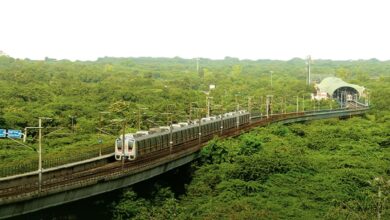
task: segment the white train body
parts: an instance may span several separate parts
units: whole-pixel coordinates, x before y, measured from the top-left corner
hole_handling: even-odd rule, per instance
[[[203,142],[210,140],[216,135],[218,135],[226,131],[230,131],[250,122],[250,115],[245,111],[238,111],[222,114],[224,115],[213,116],[197,119],[189,123],[185,122],[181,122],[167,126],[152,128],[148,131],[140,131],[133,133],[125,134],[123,139],[123,134],[116,139],[115,146],[115,160],[121,160],[125,159],[134,160],[138,157],[144,157],[152,154],[158,152],[170,151],[177,147],[181,147],[186,144],[192,143],[191,144]]]
[[[135,136],[137,136],[137,134],[133,134],[131,133],[129,134],[125,134],[125,139],[123,142],[123,135],[122,135],[116,139],[115,146],[115,159],[118,160],[126,159],[133,160],[136,158],[137,151],[136,147]],[[124,143],[124,147],[123,145]]]

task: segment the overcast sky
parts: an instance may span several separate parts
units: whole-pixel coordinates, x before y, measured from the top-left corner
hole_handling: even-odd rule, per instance
[[[62,59],[94,60],[102,56],[129,57],[147,56],[156,57],[170,57],[179,56],[184,58],[203,57],[219,59],[229,56],[244,59],[278,59],[287,60],[297,56],[303,58],[310,54],[315,59],[364,59],[377,58],[381,60],[390,60],[390,1],[382,0],[236,0],[109,0],[102,1],[71,0],[0,0],[0,49],[11,56],[19,58],[42,59],[46,57]]]

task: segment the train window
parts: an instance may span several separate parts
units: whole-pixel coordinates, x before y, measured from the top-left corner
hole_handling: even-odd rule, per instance
[[[131,140],[128,140],[128,147],[129,151],[132,151],[133,147],[133,143],[135,143]]]
[[[150,152],[150,139],[146,139],[145,142],[145,151],[146,153]]]
[[[161,149],[162,147],[162,137],[164,136],[159,136],[157,140],[158,140],[158,149]]]
[[[137,141],[138,146],[139,154],[143,154],[144,146],[144,141],[140,140],[142,141]]]
[[[177,143],[178,137],[178,133],[176,132],[172,134],[172,141],[175,143]]]
[[[164,147],[167,147],[169,145],[170,135],[164,135]]]
[[[154,149],[157,149],[158,143],[158,137],[154,137],[153,140],[153,145]]]
[[[154,138],[150,138],[149,140],[150,144],[150,148],[153,148],[154,146]]]
[[[116,145],[118,150],[122,150],[123,144],[121,139],[117,139],[116,141]]]
[[[138,149],[142,149],[144,146],[144,144],[142,140],[141,141],[137,141],[138,145]]]
[[[181,132],[179,132],[181,131],[177,132],[177,143],[180,143],[181,137]]]
[[[155,150],[157,149],[158,145],[158,137],[154,137],[153,139],[154,141],[153,146]]]
[[[155,138],[155,149],[158,150],[159,148],[159,138],[161,137],[158,136],[156,137]]]
[[[152,150],[152,146],[153,148],[152,143],[152,139],[148,139],[147,141],[149,142],[148,152],[151,152]]]

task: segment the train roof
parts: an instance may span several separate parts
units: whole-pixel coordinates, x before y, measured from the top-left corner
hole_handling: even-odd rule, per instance
[[[170,131],[160,131],[162,132],[157,132],[146,135],[139,136],[133,138],[138,141],[141,140],[147,139],[153,137],[159,136],[165,134],[170,134]],[[236,112],[229,112],[229,115],[224,117],[222,117],[222,119],[226,119],[233,118],[237,117],[237,113],[240,116],[245,115],[249,115],[249,113],[244,110]],[[177,127],[172,130],[172,134],[173,133],[191,128],[195,127],[199,127],[199,124],[197,123],[192,123],[182,127]],[[220,121],[221,120],[210,120],[206,121],[202,121],[201,125],[213,123]],[[216,116],[210,116],[213,117],[218,117]]]

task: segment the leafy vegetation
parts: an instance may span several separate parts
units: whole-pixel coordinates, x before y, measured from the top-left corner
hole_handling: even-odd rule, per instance
[[[215,84],[217,88],[210,93],[213,97],[212,112],[217,113],[235,109],[237,99],[241,107],[248,109],[248,97],[251,96],[251,109],[254,114],[264,113],[265,94],[274,94],[273,112],[296,111],[296,96],[300,97],[300,111],[304,102],[301,97],[305,98],[305,109],[337,107],[337,103],[327,102],[316,103],[309,101],[309,94],[313,88],[305,86],[305,61],[297,58],[287,61],[257,60],[259,61],[243,60],[227,57],[223,60],[200,59],[200,71],[197,73],[195,60],[177,58],[101,58],[94,62],[89,62],[47,59],[43,61],[23,60],[2,56],[0,62],[0,128],[21,129],[28,127],[37,127],[38,117],[49,117],[54,120],[44,120],[44,126],[53,128],[44,130],[44,156],[51,160],[51,154],[57,151],[82,152],[100,148],[97,134],[101,132],[96,128],[101,128],[110,135],[105,137],[105,144],[112,143],[122,125],[115,123],[111,119],[127,119],[127,131],[145,129],[158,125],[165,125],[170,121],[182,121],[206,114],[198,109],[206,106],[205,95],[203,91],[207,91],[210,84]],[[388,73],[389,61],[381,62],[376,60],[360,61],[338,61],[318,60],[313,67],[314,78],[319,79],[329,75],[337,75],[350,82],[362,85],[372,90],[373,116],[381,120],[388,120],[388,109],[385,97],[390,94]],[[36,158],[36,152],[3,138],[0,142],[0,157],[4,163],[14,166],[25,158]],[[37,149],[37,129],[29,129],[28,145]],[[59,133],[49,134],[58,127],[64,129]],[[190,105],[194,108],[190,113]],[[271,87],[271,72],[273,82]]]
[[[130,190],[114,206],[113,217],[119,219],[190,219],[194,218],[209,219],[318,219],[357,219],[390,218],[388,205],[390,165],[389,141],[390,121],[389,103],[390,89],[390,61],[383,62],[374,60],[340,61],[318,60],[313,67],[314,78],[319,79],[331,75],[336,75],[349,82],[365,86],[370,89],[372,111],[362,118],[325,120],[305,124],[279,125],[256,129],[235,139],[213,140],[202,151],[203,156],[184,195],[174,195],[168,187],[157,187],[149,198],[144,198]],[[37,127],[37,117],[49,117],[54,120],[45,120],[44,139],[44,168],[98,155],[101,148],[104,154],[113,149],[112,142],[123,124],[112,119],[127,119],[127,132],[165,124],[171,121],[181,121],[201,116],[204,112],[198,110],[206,105],[204,91],[208,91],[208,85],[215,84],[217,88],[209,94],[213,97],[212,112],[216,113],[233,110],[238,103],[242,108],[249,108],[248,96],[252,96],[251,107],[253,114],[264,113],[264,95],[274,94],[274,112],[295,111],[296,95],[302,111],[302,100],[306,109],[337,107],[335,102],[311,102],[308,97],[313,88],[305,85],[305,61],[297,58],[287,61],[259,60],[255,61],[227,57],[223,60],[200,59],[201,68],[198,74],[195,61],[181,58],[101,58],[94,62],[86,62],[48,59],[44,61],[21,60],[0,56],[0,128],[22,129],[26,127]],[[36,169],[36,152],[13,141],[2,139],[0,143],[0,168],[2,172],[13,166],[11,173],[28,171]],[[37,149],[37,129],[30,129],[26,145]],[[190,111],[191,105],[196,111]]]
[[[203,150],[204,155],[185,194],[176,198],[164,189],[163,193],[156,187],[157,196],[150,199],[135,195],[133,191],[127,191],[114,212],[114,218],[157,219],[375,219],[380,215],[384,220],[390,217],[388,200],[390,196],[390,146],[386,143],[389,139],[389,124],[379,123],[362,118],[353,118],[348,120],[340,121],[336,119],[311,122],[306,124],[276,125],[256,129],[235,139],[213,140]],[[160,193],[167,196],[162,201]]]

